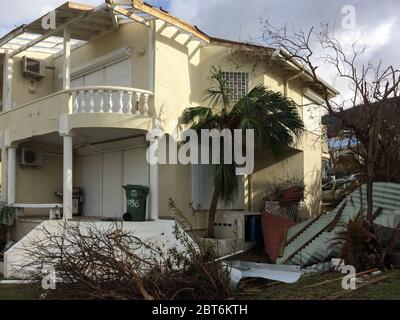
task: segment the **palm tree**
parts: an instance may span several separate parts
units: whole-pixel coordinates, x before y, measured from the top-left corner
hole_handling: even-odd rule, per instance
[[[228,129],[232,131],[236,129],[254,129],[255,143],[256,148],[271,148],[275,154],[279,154],[287,147],[292,145],[295,140],[295,136],[299,136],[304,131],[304,125],[297,111],[295,102],[285,97],[280,93],[269,90],[262,85],[258,85],[238,101],[233,101],[232,92],[227,86],[220,68],[211,67],[211,80],[215,83],[207,89],[205,101],[208,101],[208,106],[201,106],[186,108],[181,117],[181,123],[187,125],[198,132],[202,129]],[[208,238],[214,238],[214,223],[217,206],[220,198],[227,204],[232,202],[236,198],[238,191],[238,180],[235,172],[236,164],[224,164],[223,157],[223,150],[221,150],[221,163],[216,166],[214,177],[214,189],[211,204],[209,209],[208,230]]]

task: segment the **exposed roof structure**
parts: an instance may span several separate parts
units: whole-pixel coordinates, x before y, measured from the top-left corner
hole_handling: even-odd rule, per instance
[[[112,30],[114,25],[113,18],[110,12],[111,9],[105,5],[95,8],[91,6],[79,4],[71,2],[67,2],[59,7],[55,10],[55,29],[45,29],[42,24],[47,14],[28,24],[23,25],[15,29],[0,39],[0,48],[3,52],[7,48],[13,56],[24,51],[41,53],[51,55],[59,53],[63,48],[63,29],[69,26],[71,33],[71,43],[72,47],[81,45],[92,39]],[[122,19],[119,16],[115,19]]]
[[[206,35],[195,27],[174,17],[161,9],[156,8],[137,0],[129,1],[120,1],[106,0],[106,3],[97,7],[71,2],[67,2],[55,9],[55,29],[43,27],[43,23],[49,16],[47,14],[28,24],[23,25],[15,29],[0,39],[0,52],[7,50],[13,56],[25,51],[30,52],[35,52],[50,55],[59,54],[63,48],[63,31],[67,26],[70,30],[71,36],[71,44],[72,48],[82,45],[89,41],[93,40],[115,30],[119,24],[129,21],[132,21],[148,25],[149,20],[158,19],[165,21],[165,27],[171,25],[177,27],[193,39],[208,43],[209,39]]]

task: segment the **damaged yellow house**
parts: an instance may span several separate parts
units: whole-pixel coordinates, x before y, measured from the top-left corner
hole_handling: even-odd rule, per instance
[[[3,94],[0,117],[1,159],[1,200],[19,209],[13,237],[17,241],[40,221],[53,219],[61,207],[65,219],[72,219],[75,214],[104,220],[121,219],[127,208],[123,186],[129,184],[142,184],[150,187],[147,218],[152,221],[171,215],[168,206],[169,197],[175,199],[176,205],[189,214],[191,204],[203,208],[208,208],[212,190],[212,176],[208,168],[186,165],[149,165],[146,160],[146,133],[157,124],[169,134],[173,134],[179,117],[185,108],[202,104],[204,91],[209,85],[209,71],[212,66],[219,66],[238,98],[260,83],[272,90],[280,91],[296,102],[307,130],[297,144],[278,160],[268,150],[256,156],[254,173],[241,179],[240,194],[234,204],[219,209],[236,215],[249,211],[258,211],[261,207],[266,185],[295,178],[304,182],[306,189],[305,209],[309,216],[318,214],[320,202],[322,153],[319,88],[303,68],[293,61],[288,61],[268,48],[210,37],[195,27],[163,11],[137,0],[129,1],[109,1],[97,7],[68,2],[47,15],[14,30],[0,39],[1,65],[2,79],[0,84]],[[204,225],[206,213],[200,212],[192,221],[198,228]],[[262,61],[255,61],[251,52],[261,52],[263,57]],[[333,98],[337,93],[335,89],[326,84]]]

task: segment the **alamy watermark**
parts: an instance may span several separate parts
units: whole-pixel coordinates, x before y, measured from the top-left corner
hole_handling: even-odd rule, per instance
[[[50,265],[44,265],[42,269],[42,274],[44,274],[44,276],[42,279],[42,288],[45,290],[55,290],[56,288],[56,283],[57,281],[56,276],[56,272],[54,266]]]
[[[352,30],[356,29],[356,8],[352,5],[345,5],[344,7],[343,5],[341,12],[343,16],[342,17],[341,24],[343,29],[346,30]]]
[[[333,266],[338,270],[342,272],[340,273],[346,274],[342,279],[341,285],[344,290],[355,290],[356,288],[356,284],[357,280],[356,275],[356,270],[354,266],[350,265],[345,265],[344,261],[343,260],[338,258],[333,258],[332,261]]]
[[[147,162],[152,165],[159,164],[180,164],[184,165],[191,164],[235,164],[236,168],[236,175],[244,175],[251,174],[254,169],[254,129],[249,129],[245,130],[239,129],[232,130],[228,129],[219,130],[215,129],[204,129],[200,130],[200,137],[194,129],[187,129],[181,132],[179,142],[170,135],[165,135],[163,130],[156,128],[150,130],[145,138],[151,143],[146,153]]]
[[[56,21],[56,11],[54,6],[50,5],[47,5],[42,8],[42,14],[45,16],[43,16],[41,24],[43,29],[46,30],[54,30],[57,28]]]

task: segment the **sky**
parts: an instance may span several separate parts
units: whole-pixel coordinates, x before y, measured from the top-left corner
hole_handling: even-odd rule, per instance
[[[335,27],[336,35],[346,47],[355,39],[360,46],[366,46],[365,61],[375,63],[382,60],[384,65],[393,65],[400,68],[400,52],[399,48],[400,36],[400,0],[260,0],[151,0],[147,2],[157,6],[161,6],[172,14],[198,27],[206,33],[212,36],[244,41],[249,41],[262,44],[261,21],[268,19],[274,26],[281,26],[287,24],[299,29],[307,30],[313,26],[318,29],[323,22]],[[14,0],[6,5],[2,5],[0,12],[0,37],[15,27],[33,20],[38,17],[46,6],[57,6],[65,2],[65,0]],[[319,70],[321,76],[334,85],[341,91],[347,91],[342,83],[338,82],[332,70],[323,66]],[[101,4],[105,0],[75,0],[79,2],[90,4]],[[349,23],[348,17],[352,18]]]

